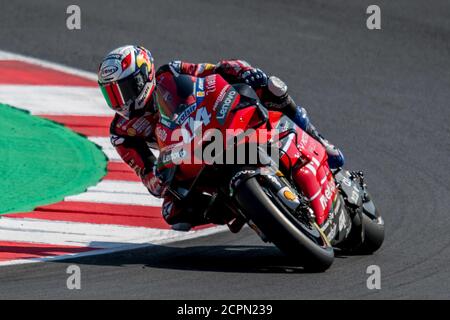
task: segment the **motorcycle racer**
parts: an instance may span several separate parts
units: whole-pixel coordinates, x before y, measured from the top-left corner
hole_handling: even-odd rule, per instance
[[[177,205],[170,195],[164,195],[164,184],[157,175],[155,164],[157,160],[150,148],[157,148],[156,137],[160,132],[155,128],[160,118],[157,105],[157,90],[158,82],[168,73],[175,75],[184,74],[199,77],[205,77],[212,74],[220,74],[229,84],[240,83],[245,83],[251,86],[257,93],[261,100],[267,107],[281,111],[285,114],[310,135],[322,143],[327,152],[330,168],[340,168],[344,163],[344,158],[341,152],[321,135],[311,123],[305,109],[295,104],[288,92],[286,84],[276,77],[268,77],[262,70],[253,67],[243,60],[223,60],[216,64],[204,63],[196,64],[179,61],[173,61],[160,67],[157,71],[150,51],[140,46],[125,46],[116,49],[107,54],[101,63],[98,70],[98,84],[109,107],[117,112],[110,126],[111,142],[123,160],[135,171],[151,194],[157,197],[164,197],[163,216],[169,225],[176,225],[189,220],[189,213],[193,208],[187,209]],[[189,225],[195,225],[196,221],[189,221]]]

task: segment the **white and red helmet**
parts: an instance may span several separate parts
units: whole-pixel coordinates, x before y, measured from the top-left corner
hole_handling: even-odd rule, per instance
[[[155,69],[151,52],[142,47],[128,45],[116,49],[110,52],[103,60],[99,67],[98,74],[98,83],[105,99],[108,105],[115,111],[128,119],[143,109],[150,99],[154,91],[156,83],[155,78]]]

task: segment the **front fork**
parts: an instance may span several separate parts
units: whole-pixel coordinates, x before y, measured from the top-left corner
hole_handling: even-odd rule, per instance
[[[284,175],[280,170],[273,166],[268,166],[268,167],[249,169],[244,169],[237,172],[232,178],[230,182],[230,197],[232,197],[241,184],[245,181],[251,178],[257,177],[265,188],[270,189],[273,195],[277,197],[278,201],[292,213],[297,218],[299,218],[309,223],[315,223],[316,218],[314,212],[311,208],[307,199],[301,194],[295,188]],[[251,222],[250,225],[252,227]]]

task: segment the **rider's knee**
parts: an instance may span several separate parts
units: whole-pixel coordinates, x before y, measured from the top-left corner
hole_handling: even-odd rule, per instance
[[[307,113],[306,109],[300,106],[296,106],[296,109],[294,117],[293,116],[293,121],[302,129],[306,131],[310,124],[310,120]]]

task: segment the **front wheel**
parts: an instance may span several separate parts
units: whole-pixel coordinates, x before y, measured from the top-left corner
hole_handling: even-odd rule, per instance
[[[323,271],[330,267],[334,259],[334,251],[325,235],[316,223],[312,223],[306,220],[302,221],[292,215],[290,211],[286,208],[277,200],[277,196],[268,188],[263,187],[258,180],[258,177],[253,177],[242,183],[239,187],[236,193],[236,199],[247,218],[252,221],[268,240],[272,242],[284,253],[296,259],[300,259],[306,270],[318,272]]]

